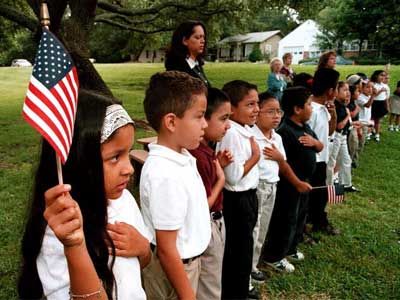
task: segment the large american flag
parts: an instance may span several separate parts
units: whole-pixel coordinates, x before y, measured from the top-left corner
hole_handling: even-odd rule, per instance
[[[59,40],[47,29],[43,29],[43,33],[39,44],[39,48],[35,60],[33,70],[23,108],[23,118],[42,135],[52,146],[60,158],[63,165],[66,162],[72,141],[77,104],[79,83],[76,69],[71,58]]]

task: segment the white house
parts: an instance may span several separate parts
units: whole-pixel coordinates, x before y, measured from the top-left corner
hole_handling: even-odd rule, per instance
[[[292,64],[297,64],[300,60],[309,58],[318,57],[321,55],[322,51],[317,44],[317,35],[322,33],[318,28],[318,24],[312,20],[307,20],[279,41],[278,56],[281,57],[286,53],[292,53],[293,57]]]
[[[223,61],[242,61],[248,59],[249,54],[253,51],[254,47],[259,47],[262,53],[271,56],[276,56],[278,51],[278,44],[282,37],[282,33],[278,30],[273,31],[257,32],[236,35],[225,38],[218,42],[217,47],[217,59]]]

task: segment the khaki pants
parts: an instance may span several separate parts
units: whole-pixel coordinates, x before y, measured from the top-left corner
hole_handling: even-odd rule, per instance
[[[257,267],[259,260],[262,248],[265,240],[273,210],[275,202],[276,190],[277,183],[268,183],[267,181],[260,179],[257,189],[258,209],[258,215],[257,222],[254,229],[253,233],[254,245],[252,267],[252,272],[258,271]]]
[[[221,299],[221,291],[222,269],[223,258],[225,243],[225,226],[223,217],[218,220],[211,220],[211,229],[212,231],[210,243],[208,247],[201,257],[201,270],[197,294],[197,300],[217,300]]]
[[[348,139],[348,144],[349,154],[352,161],[353,162],[357,162],[358,160],[360,149],[360,141],[358,137],[357,129],[356,128],[352,128],[349,134]]]
[[[143,282],[146,295],[148,300],[178,300],[178,297],[174,289],[168,279],[164,271],[161,266],[159,259],[156,254],[157,252],[157,247],[153,252],[152,258],[148,266],[144,268],[142,273],[143,277]],[[184,264],[184,268],[194,292],[196,294],[198,286],[201,264],[200,258],[198,258],[188,264]]]
[[[330,148],[330,154],[329,159],[327,165],[327,174],[326,185],[333,185],[333,181],[334,169],[337,163],[339,167],[339,183],[340,183],[347,187],[352,185],[351,166],[351,160],[348,149],[347,140],[347,136],[339,133],[335,132],[333,139],[332,148]]]

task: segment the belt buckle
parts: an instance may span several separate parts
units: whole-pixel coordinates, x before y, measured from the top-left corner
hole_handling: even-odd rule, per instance
[[[218,220],[222,218],[222,213],[221,211],[217,211],[215,212],[211,212],[211,216],[213,220]]]

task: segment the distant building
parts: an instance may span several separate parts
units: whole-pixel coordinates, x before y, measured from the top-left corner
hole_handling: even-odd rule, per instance
[[[249,33],[245,34],[241,34],[229,37],[223,39],[217,43],[217,59],[221,61],[244,61],[248,59],[249,54],[253,51],[254,47],[260,47],[261,53],[273,57],[278,54],[278,46],[282,36],[281,32],[278,30],[274,31],[258,32]]]
[[[144,49],[141,53],[137,59],[137,62],[148,63],[156,63],[163,62],[165,58],[165,49],[163,48],[161,49]],[[134,58],[131,58],[131,60],[134,60]]]
[[[297,65],[300,60],[316,57],[319,57],[322,52],[317,43],[317,35],[322,33],[318,28],[318,24],[312,20],[307,20],[279,41],[279,46],[278,55],[281,59],[285,53],[291,53],[293,57],[292,63]]]

